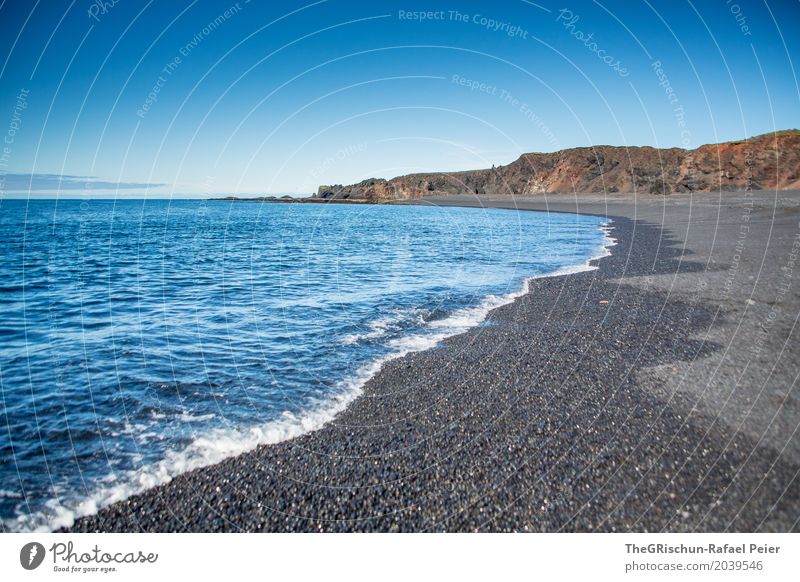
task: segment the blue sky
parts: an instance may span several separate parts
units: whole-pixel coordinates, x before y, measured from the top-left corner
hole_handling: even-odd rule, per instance
[[[800,91],[798,87],[800,2],[747,1],[539,2],[500,0],[495,2],[203,1],[4,1],[0,7],[0,131],[4,136],[0,173],[5,196],[177,196],[214,194],[311,193],[321,184],[351,182],[418,171],[453,171],[510,163],[522,153],[601,144],[690,147],[800,126]]]

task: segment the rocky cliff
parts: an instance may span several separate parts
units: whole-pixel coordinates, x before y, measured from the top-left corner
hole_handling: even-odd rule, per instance
[[[673,148],[599,146],[569,149],[550,153],[526,153],[510,164],[489,169],[446,173],[411,174],[390,179],[369,179],[353,185],[320,186],[316,198],[382,201],[428,196],[471,193],[497,195],[533,195],[542,193],[601,192],[642,192],[660,194],[697,191],[763,189],[800,189],[800,130],[788,130],[739,141],[705,145],[692,150]]]

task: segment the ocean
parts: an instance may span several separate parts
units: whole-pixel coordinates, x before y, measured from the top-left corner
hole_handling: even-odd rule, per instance
[[[610,243],[604,218],[583,215],[427,206],[280,204],[193,200],[4,200],[0,202],[0,462],[0,518],[3,528],[11,531],[51,530],[182,473],[268,443],[285,440],[323,426],[359,395],[365,382],[389,359],[429,347],[481,323],[489,311],[522,295],[530,278],[588,269],[587,260],[606,254]]]

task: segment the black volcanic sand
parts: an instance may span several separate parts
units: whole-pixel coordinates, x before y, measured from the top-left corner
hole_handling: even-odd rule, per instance
[[[365,386],[365,394],[323,429],[192,472],[76,522],[71,531],[797,531],[800,514],[797,393],[793,388],[800,370],[795,322],[800,312],[796,281],[779,297],[800,219],[797,193],[759,193],[720,200],[718,195],[632,201],[597,198],[516,201],[467,198],[426,201],[435,204],[488,205],[580,211],[612,215],[617,243],[612,256],[596,261],[599,270],[533,281],[529,294],[491,313],[486,324],[446,341],[439,347],[390,362]],[[743,250],[735,247],[746,206],[753,206],[748,221],[752,231]]]

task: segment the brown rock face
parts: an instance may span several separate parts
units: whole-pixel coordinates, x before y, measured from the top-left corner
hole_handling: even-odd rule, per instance
[[[353,185],[321,186],[316,196],[320,198],[355,199],[379,202],[428,196],[471,193],[498,195],[534,195],[539,193],[640,192],[659,194],[698,191],[764,189],[800,189],[800,130],[788,130],[740,141],[705,145],[696,149],[600,146],[570,149],[549,153],[530,153],[507,165],[489,169],[446,173],[411,174],[390,179],[369,179]]]

